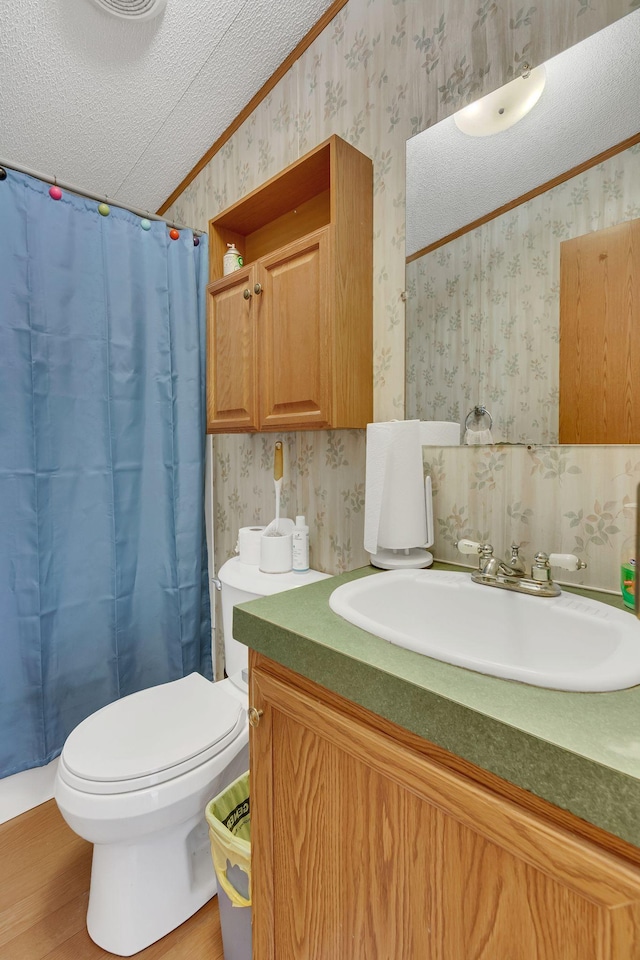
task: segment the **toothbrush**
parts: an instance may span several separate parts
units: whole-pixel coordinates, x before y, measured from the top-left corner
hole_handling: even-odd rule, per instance
[[[283,474],[283,445],[281,441],[277,441],[275,445],[274,460],[274,476],[275,498],[275,511],[274,534],[279,536],[280,503]]]

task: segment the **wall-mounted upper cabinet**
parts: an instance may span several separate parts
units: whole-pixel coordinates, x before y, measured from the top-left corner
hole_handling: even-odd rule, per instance
[[[207,428],[210,433],[341,428],[363,428],[373,419],[372,322],[372,160],[335,135],[210,222],[210,283],[208,287],[207,350]],[[232,241],[245,259],[243,268],[223,277],[223,256]]]

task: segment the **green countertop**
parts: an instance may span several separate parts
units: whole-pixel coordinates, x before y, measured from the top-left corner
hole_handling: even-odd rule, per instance
[[[640,686],[615,693],[565,693],[486,676],[405,650],[359,629],[331,611],[327,598],[339,584],[363,576],[384,574],[368,567],[238,606],[234,610],[234,637],[244,644],[313,681],[461,757],[640,847]],[[622,600],[602,594],[588,594],[622,608]],[[433,565],[438,569],[455,569],[444,564]]]

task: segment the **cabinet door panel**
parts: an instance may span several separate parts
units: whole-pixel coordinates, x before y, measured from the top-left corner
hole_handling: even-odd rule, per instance
[[[339,853],[335,829],[332,825],[338,812],[337,800],[339,788],[336,751],[327,742],[319,742],[309,730],[293,723],[282,714],[274,714],[273,741],[280,746],[274,751],[273,842],[274,874],[274,907],[276,954],[277,960],[297,960],[302,957],[343,956],[333,920],[339,908],[340,892],[336,883],[326,883],[324,879],[332,874]],[[289,890],[297,890],[296,897],[289,896]]]
[[[324,229],[283,248],[277,254],[261,259],[259,269],[263,291],[259,298],[258,318],[261,368],[260,413],[261,428],[266,429],[329,425],[331,421],[330,397],[331,343],[331,301],[328,253],[328,230]]]
[[[437,892],[434,887],[435,865],[430,862],[435,823],[432,810],[389,778],[337,748],[341,781],[337,787],[339,808],[333,829],[339,833],[339,852],[336,862],[336,873],[342,896],[338,925],[341,935],[340,956],[363,960],[375,957],[391,960],[429,960],[437,916]]]
[[[640,340],[638,333],[640,314],[640,219],[635,219],[560,243],[560,267],[559,442],[563,444],[597,444],[638,443],[640,439],[640,408],[637,385],[640,379]]]
[[[597,906],[588,899],[525,860],[455,820],[444,811],[438,811],[437,848],[445,853],[437,873],[439,925],[434,931],[434,956],[450,959],[459,956],[474,960],[493,960],[498,957],[507,960],[601,960],[598,937],[601,914]]]
[[[395,739],[323,702],[317,689],[312,696],[252,666],[250,702],[264,712],[259,726],[251,732],[252,800],[254,960],[483,960],[640,960],[640,871],[427,759]]]
[[[252,308],[253,296],[245,299],[244,292],[253,290],[253,271],[240,270],[218,281],[208,297],[207,344],[207,432],[225,432],[229,430],[257,430],[255,327]]]

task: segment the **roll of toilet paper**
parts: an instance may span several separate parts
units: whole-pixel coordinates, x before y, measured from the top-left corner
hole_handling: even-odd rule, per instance
[[[461,431],[460,423],[456,422],[442,421],[421,421],[419,427],[420,441],[421,445],[434,446],[445,446],[460,445]]]
[[[240,528],[238,539],[238,555],[241,562],[252,565],[259,565],[260,561],[260,542],[266,526],[251,526]]]
[[[262,535],[260,543],[260,556],[259,569],[265,573],[286,573],[292,569],[292,533],[274,535]]]

